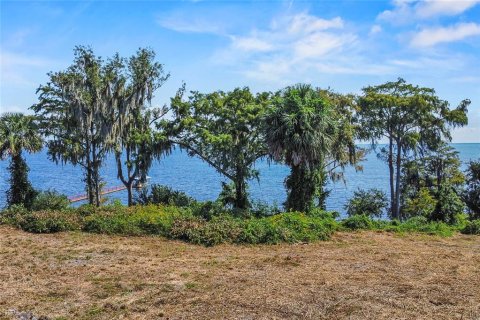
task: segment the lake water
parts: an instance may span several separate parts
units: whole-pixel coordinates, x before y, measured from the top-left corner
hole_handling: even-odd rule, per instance
[[[170,155],[156,162],[149,173],[152,183],[167,185],[182,191],[199,200],[212,200],[216,199],[221,189],[222,177],[212,168],[197,158],[190,157],[184,152],[177,150]],[[354,191],[360,188],[377,188],[383,190],[388,194],[388,169],[386,164],[377,158],[374,152],[370,152],[363,163],[363,171],[357,172],[352,168],[348,168],[345,173],[346,182],[329,183],[327,187],[331,192],[327,202],[327,209],[343,212],[343,207]],[[46,149],[39,153],[25,156],[30,169],[29,177],[35,188],[44,190],[53,189],[70,196],[84,193],[83,176],[80,167],[74,167],[70,165],[57,165],[47,159]],[[290,171],[286,166],[275,164],[269,164],[265,161],[257,161],[256,167],[260,172],[260,182],[250,181],[250,192],[252,198],[270,203],[277,203],[280,207],[286,196],[283,181]],[[468,161],[480,158],[480,143],[472,144],[451,144],[459,151],[459,155],[464,167]],[[102,175],[107,187],[122,185],[116,177],[116,168],[113,159],[107,159],[102,170]],[[8,161],[0,161],[0,207],[4,206],[9,173],[7,169],[8,165]],[[108,199],[118,199],[126,203],[126,190],[108,195]]]

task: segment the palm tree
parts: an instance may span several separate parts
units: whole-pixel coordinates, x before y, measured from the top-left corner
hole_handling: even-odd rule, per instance
[[[10,206],[16,204],[20,204],[29,207],[36,193],[28,179],[28,167],[22,155],[23,150],[31,153],[40,151],[43,143],[42,137],[33,116],[27,116],[20,113],[5,113],[0,118],[0,159],[4,160],[9,157],[11,157],[9,168],[11,174],[10,181],[10,187],[7,191],[7,205]]]
[[[315,199],[321,197],[318,187],[324,179],[324,173],[321,169],[325,156],[331,145],[335,127],[333,126],[328,103],[318,95],[310,85],[299,85],[288,87],[281,92],[273,102],[273,107],[266,120],[267,127],[266,132],[266,138],[270,153],[275,160],[282,160],[290,167],[291,173],[285,180],[288,196],[285,204],[286,210],[309,211],[314,205]]]

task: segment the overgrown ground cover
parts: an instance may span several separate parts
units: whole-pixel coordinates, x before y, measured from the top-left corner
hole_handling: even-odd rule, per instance
[[[207,247],[169,240],[160,237],[103,235],[80,232],[65,232],[53,234],[32,234],[7,226],[0,226],[0,318],[17,319],[20,313],[27,312],[50,319],[159,319],[354,319],[478,319],[480,315],[480,237],[457,234],[447,237],[367,231],[335,233],[330,240],[306,244],[254,245],[222,245]]]
[[[204,204],[187,207],[179,207],[171,205],[150,205],[127,207],[120,205],[109,205],[101,207],[85,206],[75,209],[29,211],[16,207],[5,210],[0,214],[0,223],[10,225],[32,233],[52,233],[64,231],[81,231],[93,233],[125,235],[154,235],[209,246],[225,243],[246,244],[266,244],[310,242],[329,239],[334,232],[345,230],[374,230],[401,233],[415,232],[443,236],[451,236],[460,231],[471,234],[480,234],[478,221],[469,222],[465,216],[458,215],[456,224],[430,221],[423,217],[414,217],[402,222],[394,220],[390,221],[373,219],[365,215],[355,215],[340,221],[336,220],[335,213],[315,209],[309,213],[289,212],[260,217],[252,216],[247,217],[214,210]]]

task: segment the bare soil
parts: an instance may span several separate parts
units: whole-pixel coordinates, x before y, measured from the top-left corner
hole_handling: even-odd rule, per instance
[[[45,235],[31,234],[0,225],[0,318],[15,319],[42,316],[47,319],[366,319],[480,319],[480,237],[456,235],[450,238],[416,235],[400,235],[370,232],[336,234],[332,240],[308,244],[247,246],[223,245],[209,248],[152,237],[128,237],[97,235],[75,232]]]

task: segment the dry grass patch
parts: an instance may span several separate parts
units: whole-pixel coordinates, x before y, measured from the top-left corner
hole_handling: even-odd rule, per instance
[[[401,318],[414,319],[480,319],[480,237],[458,235],[448,238],[368,232],[352,233],[338,233],[329,241],[295,245],[270,245],[248,246],[222,245],[209,248],[153,237],[131,237],[109,236],[80,233],[31,234],[0,225],[0,315],[7,319],[16,319],[11,311],[28,312],[51,319],[154,319],[159,318],[182,319],[383,319]]]

